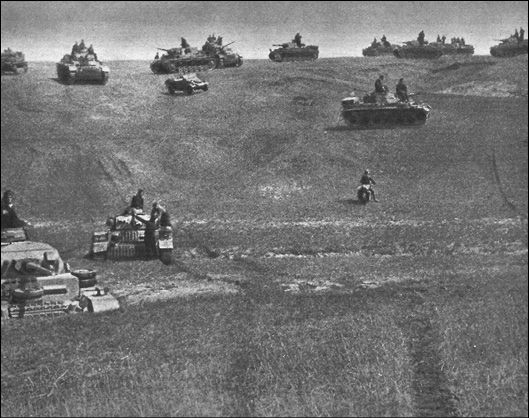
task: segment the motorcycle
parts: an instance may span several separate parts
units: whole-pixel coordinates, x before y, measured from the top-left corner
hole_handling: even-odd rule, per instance
[[[370,185],[364,184],[363,184],[357,188],[357,198],[360,203],[365,204],[370,200],[371,196],[370,189]]]

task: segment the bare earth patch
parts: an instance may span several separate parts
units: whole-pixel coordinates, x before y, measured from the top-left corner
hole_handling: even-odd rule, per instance
[[[442,94],[450,94],[470,96],[495,97],[513,97],[523,95],[517,85],[501,81],[472,81],[465,83],[455,85],[439,92]],[[528,95],[526,91],[524,95]]]

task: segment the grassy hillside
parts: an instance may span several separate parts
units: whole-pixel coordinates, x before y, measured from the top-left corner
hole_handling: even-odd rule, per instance
[[[32,63],[27,75],[2,77],[1,187],[16,190],[19,214],[33,222],[32,238],[53,244],[74,268],[91,268],[121,301],[122,311],[111,314],[68,316],[51,320],[2,322],[2,416],[160,416],[411,416],[527,416],[527,229],[528,141],[527,56],[504,59],[477,57],[446,57],[432,61],[385,58],[341,58],[302,63],[245,62],[242,67],[204,73],[211,89],[189,97],[168,95],[163,85],[167,76],[152,75],[146,62],[111,62],[108,85],[60,85],[53,63]],[[174,219],[176,262],[168,267],[157,261],[106,262],[86,259],[92,231],[102,229],[107,216],[122,210],[138,187],[144,187],[147,200],[161,199]],[[340,118],[340,100],[354,91],[359,95],[369,92],[381,72],[391,89],[402,76],[413,93],[433,108],[426,125],[413,128],[350,130]],[[355,205],[355,190],[364,168],[371,168],[380,202]]]

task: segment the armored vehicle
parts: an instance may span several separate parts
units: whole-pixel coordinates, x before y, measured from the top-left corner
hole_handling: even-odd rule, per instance
[[[513,35],[508,38],[500,40],[500,44],[494,46],[490,48],[490,55],[497,57],[512,57],[517,55],[528,54],[528,40],[520,39],[520,37],[515,37],[517,36]]]
[[[115,310],[119,308],[119,302],[104,288],[97,287],[96,271],[83,269],[77,270],[71,270],[68,264],[63,261],[56,249],[45,243],[30,241],[26,230],[22,228],[6,228],[1,231],[1,311],[3,319],[12,318],[20,318],[30,316],[53,316],[61,314],[77,312],[98,312]]]
[[[362,54],[365,56],[376,56],[389,55],[393,55],[393,51],[398,45],[394,45],[387,41],[385,35],[381,38],[381,42],[377,42],[376,37],[369,47],[362,50]]]
[[[107,230],[93,233],[92,242],[89,254],[91,258],[96,258],[114,260],[122,260],[158,258],[165,264],[170,264],[172,261],[173,239],[173,234],[171,226],[156,226],[152,227],[148,225],[150,216],[142,213],[136,215],[137,218],[141,218],[142,222],[133,219],[133,216],[129,214],[110,217],[106,221]],[[151,244],[154,248],[150,248]]]
[[[28,64],[25,60],[24,54],[20,51],[14,51],[7,47],[1,54],[1,73],[11,73],[18,74],[20,71],[27,72],[28,68]]]
[[[109,68],[100,61],[98,61],[97,56],[93,51],[85,48],[73,51],[71,54],[65,54],[59,63],[56,64],[58,79],[67,84],[73,84],[80,81],[83,82],[93,82],[101,84],[106,84],[109,77]]]
[[[310,45],[300,44],[300,46],[294,42],[287,42],[289,43],[277,44],[272,45],[281,47],[273,50],[270,49],[269,58],[273,61],[277,62],[288,61],[304,61],[313,60],[317,59],[319,55],[319,51],[318,46]]]
[[[182,91],[187,95],[191,95],[197,90],[208,91],[208,83],[202,80],[194,73],[189,73],[177,78],[173,77],[166,80],[165,84],[170,94],[174,94],[178,91]]]
[[[230,67],[238,67],[242,65],[243,61],[241,56],[230,48],[227,47],[235,42],[235,41],[229,43],[223,46],[219,44],[209,40],[203,45],[202,50],[206,55],[215,60],[215,68],[218,69]]]
[[[357,97],[347,97],[342,100],[342,117],[348,123],[350,127],[359,128],[370,128],[421,125],[425,123],[429,116],[431,109],[429,105],[407,101],[400,101],[391,93],[373,93],[367,95],[361,100]]]
[[[472,45],[463,44],[458,42],[451,43],[449,44],[445,43],[445,44],[438,42],[428,44],[436,48],[440,49],[443,55],[474,55],[474,46]]]
[[[182,74],[191,72],[204,71],[214,69],[217,65],[215,58],[209,56],[202,51],[198,51],[197,48],[185,48],[178,47],[170,49],[158,48],[157,49],[167,52],[165,54],[151,62],[150,67],[152,72],[156,74],[165,74],[178,73]]]
[[[438,58],[443,55],[443,50],[431,44],[427,43],[422,44],[418,41],[414,40],[405,42],[403,46],[399,46],[393,50],[393,54],[398,58],[425,59],[433,59]]]

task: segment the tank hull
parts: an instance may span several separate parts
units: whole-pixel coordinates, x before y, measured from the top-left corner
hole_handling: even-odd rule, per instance
[[[428,105],[404,102],[384,105],[375,103],[354,103],[349,99],[342,100],[342,117],[351,128],[369,128],[409,126],[424,125],[429,117],[431,108]]]
[[[27,72],[28,68],[28,64],[25,60],[24,54],[19,51],[12,53],[6,52],[1,54],[1,74],[11,73],[16,74],[23,72]]]
[[[319,55],[319,51],[317,46],[308,46],[304,47],[286,47],[278,48],[274,50],[269,53],[269,57],[272,61],[276,62],[293,61],[308,61],[317,59]]]
[[[156,74],[183,74],[210,70],[217,67],[217,62],[214,58],[206,56],[196,56],[194,57],[170,58],[165,57],[152,61],[150,65],[151,71]]]
[[[363,56],[370,57],[376,56],[380,56],[393,55],[393,51],[396,47],[397,46],[393,45],[389,47],[377,47],[375,48],[371,46],[364,49],[362,51]]]
[[[67,84],[74,84],[78,82],[105,84],[108,82],[109,74],[109,70],[107,67],[100,64],[94,65],[90,65],[70,64],[61,62],[56,64],[58,79]]]
[[[497,57],[511,57],[519,55],[528,54],[528,40],[525,40],[519,43],[521,44],[517,44],[509,43],[511,44],[502,45],[502,44],[494,46],[490,48],[490,55]]]
[[[395,48],[393,51],[394,56],[398,58],[409,59],[434,59],[438,58],[443,55],[443,51],[439,49],[432,46],[427,45],[425,46],[404,46]]]

